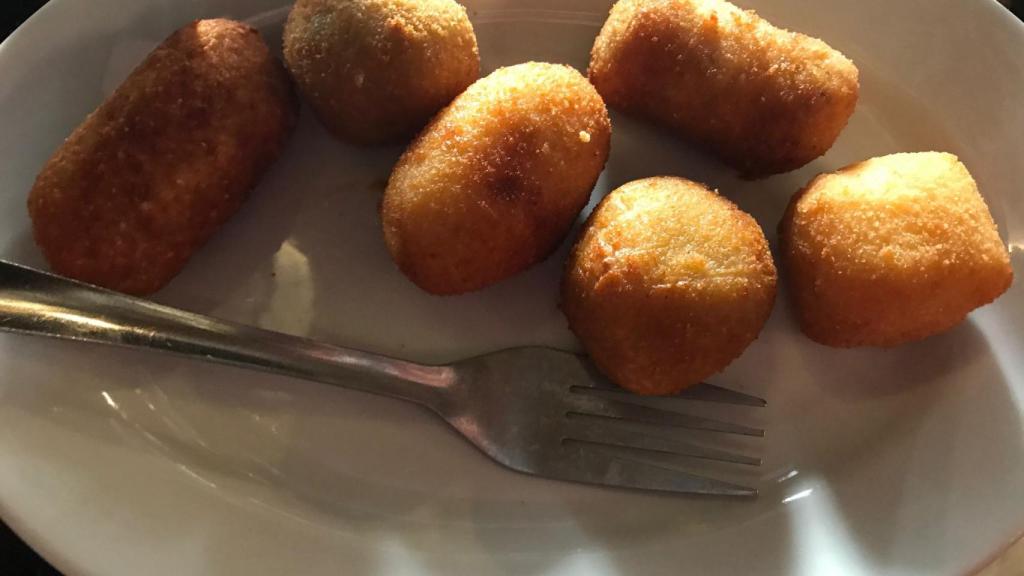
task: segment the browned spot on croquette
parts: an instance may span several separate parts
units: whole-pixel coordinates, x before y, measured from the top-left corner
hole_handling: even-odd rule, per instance
[[[538,152],[536,145],[536,130],[528,126],[518,126],[507,131],[505,135],[499,138],[495,146],[483,154],[482,185],[497,197],[507,201],[520,201],[528,203],[538,195],[543,184],[531,176],[533,172],[533,158]]]

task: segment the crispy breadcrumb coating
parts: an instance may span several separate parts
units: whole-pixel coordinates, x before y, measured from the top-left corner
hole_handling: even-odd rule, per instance
[[[435,114],[479,77],[479,62],[477,41],[465,9],[453,0],[297,0],[289,16],[284,30],[284,52],[286,63],[302,93],[321,121],[338,137],[357,143],[369,144],[408,141]]]
[[[286,73],[253,28],[228,20],[201,20],[176,31],[144,60],[112,95],[74,131],[42,169],[30,193],[28,203],[35,239],[56,273],[130,294],[144,295],[157,291],[175,276],[190,258],[242,204],[248,193],[278,155],[295,123],[298,105]]]
[[[1010,287],[1013,276],[1008,254],[987,207],[966,167],[953,154],[930,152],[892,155],[871,159],[816,178],[794,197],[780,226],[782,253],[802,330],[815,341],[837,347],[892,346],[925,338],[956,326],[972,310],[993,301]]]
[[[541,63],[527,63],[500,69],[475,83],[432,121],[400,159],[390,178],[382,203],[382,220],[386,243],[398,267],[419,287],[434,294],[455,294],[479,289],[509,277],[544,259],[558,246],[586,203],[609,154],[611,125],[603,101],[586,79],[569,66]]]
[[[776,272],[764,233],[752,217],[724,198],[695,182],[673,177],[655,177],[631,182],[610,193],[592,214],[569,259],[562,285],[562,306],[570,325],[597,366],[615,383],[638,394],[666,394],[679,391],[724,369],[755,340],[773,308],[776,288]]]
[[[859,91],[858,70],[850,60],[820,40],[774,27],[751,11],[744,11],[723,0],[618,0],[592,48],[589,77],[610,106],[663,125],[684,138],[702,144],[750,178],[793,170],[824,154],[832,146],[855,109]]]

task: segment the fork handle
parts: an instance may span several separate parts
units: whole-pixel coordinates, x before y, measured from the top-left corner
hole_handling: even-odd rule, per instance
[[[0,331],[5,331],[127,347],[152,349],[207,361],[246,367],[407,400],[438,410],[456,383],[456,371],[449,366],[426,366],[234,323],[161,305],[0,260]]]

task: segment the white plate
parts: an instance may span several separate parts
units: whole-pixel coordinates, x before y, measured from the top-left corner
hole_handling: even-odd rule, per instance
[[[948,334],[890,351],[842,351],[816,346],[799,334],[783,297],[761,338],[715,382],[767,396],[771,406],[757,418],[769,428],[757,501],[675,497],[570,485],[510,473],[493,464],[433,417],[412,406],[298,381],[148,354],[9,336],[0,336],[0,514],[51,562],[70,574],[680,574],[958,574],[976,567],[1024,529],[1024,355],[1024,292],[1019,281],[1009,293]],[[306,111],[289,150],[244,208],[156,300],[229,319],[424,361],[442,361],[516,344],[576,347],[554,303],[564,250],[528,273],[475,295],[435,299],[416,290],[389,263],[375,213],[381,189],[399,149],[357,149],[332,141]],[[615,115],[612,158],[593,199],[629,179],[663,173],[680,174],[715,185],[758,218],[771,239],[789,195],[816,173],[889,152],[937,149],[958,153],[978,179],[1021,273],[1024,224],[1022,133],[1024,129],[1024,28],[994,2],[953,0],[858,1],[748,0],[773,22],[824,38],[855,60],[862,73],[862,98],[852,122],[830,154],[795,173],[743,183],[714,161],[644,126]],[[55,0],[0,47],[0,256],[42,266],[30,235],[24,200],[36,172],[65,135],[114,88],[145,53],[176,28],[195,18],[225,16],[249,20],[276,46],[286,11],[281,0]],[[610,2],[606,0],[474,0],[470,4],[485,70],[530,59],[567,62],[584,69],[592,40]]]

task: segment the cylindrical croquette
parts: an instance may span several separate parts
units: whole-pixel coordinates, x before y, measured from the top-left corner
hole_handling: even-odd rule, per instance
[[[765,236],[755,220],[726,199],[699,184],[677,177],[654,177],[628,183],[609,194],[591,215],[569,258],[563,280],[561,306],[571,327],[598,368],[618,385],[636,393],[650,395],[675,393],[724,369],[756,339],[772,310],[776,291],[776,272]]]
[[[684,138],[705,146],[748,178],[795,170],[825,153],[832,146],[855,109],[859,91],[858,70],[850,60],[820,40],[774,27],[751,11],[744,11],[724,0],[619,0],[614,6],[592,49],[589,77],[610,106],[663,125]]]
[[[587,202],[609,154],[611,126],[602,98],[579,72],[567,66],[542,63],[527,63],[500,69],[475,83],[432,121],[401,158],[391,175],[382,203],[382,221],[386,245],[398,266],[418,287],[435,294],[457,294],[482,288],[517,273],[546,258],[560,243]]]
[[[289,16],[284,31],[284,54],[286,63],[301,92],[323,124],[339,138],[359,144],[392,143],[410,139],[440,110],[479,77],[479,58],[476,38],[465,9],[453,0],[297,0]]]
[[[279,154],[296,120],[297,102],[284,68],[272,55],[254,28],[230,20],[201,20],[179,29],[160,45],[127,77],[121,86],[68,137],[42,169],[27,199],[35,240],[56,273],[130,294],[144,295],[157,291],[175,276],[190,258],[240,206],[250,190]]]
[[[1008,254],[985,202],[967,169],[953,154],[932,152],[895,154],[863,161],[832,173],[819,175],[793,198],[780,225],[780,243],[787,280],[803,332],[817,342],[836,347],[893,346],[935,335],[960,323],[971,310],[991,302],[1008,289],[1014,277]]]

